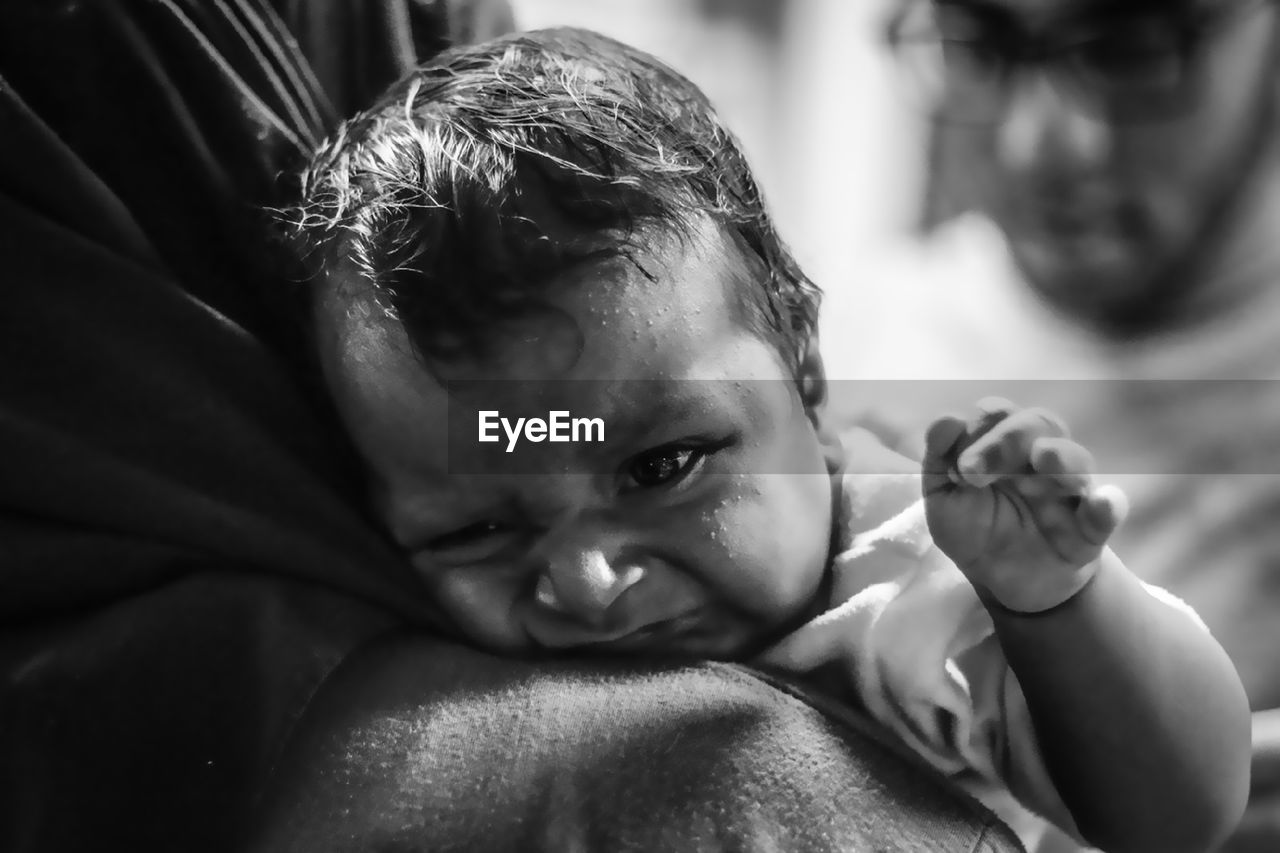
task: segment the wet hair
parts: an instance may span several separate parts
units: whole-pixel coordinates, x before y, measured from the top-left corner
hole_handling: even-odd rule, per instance
[[[285,213],[291,241],[311,276],[353,273],[371,284],[384,310],[402,321],[415,347],[428,361],[482,356],[492,347],[495,331],[540,310],[548,283],[581,264],[629,260],[648,276],[640,258],[651,241],[670,234],[691,237],[711,222],[740,252],[751,275],[738,275],[745,318],[795,366],[814,330],[820,296],[778,236],[740,146],[696,86],[649,54],[583,29],[553,29],[520,34],[445,52],[394,85],[369,109],[346,122],[321,146],[301,175],[298,204]]]

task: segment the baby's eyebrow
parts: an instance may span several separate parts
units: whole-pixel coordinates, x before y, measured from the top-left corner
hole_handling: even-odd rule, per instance
[[[643,443],[671,423],[686,422],[701,414],[705,414],[713,408],[718,395],[698,394],[690,393],[689,385],[703,385],[708,383],[681,382],[677,391],[665,383],[654,382],[646,394],[641,395],[627,407],[640,410],[624,417],[617,411],[605,415],[606,437],[611,445],[615,443],[625,446]]]

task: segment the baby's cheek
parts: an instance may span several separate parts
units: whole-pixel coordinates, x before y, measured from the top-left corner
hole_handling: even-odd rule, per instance
[[[725,563],[726,583],[738,592],[740,608],[765,616],[786,618],[810,602],[821,586],[827,560],[831,529],[829,477],[812,475],[763,475],[743,481],[708,514],[706,523]]]

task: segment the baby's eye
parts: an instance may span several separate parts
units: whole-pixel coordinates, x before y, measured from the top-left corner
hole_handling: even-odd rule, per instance
[[[674,445],[665,445],[639,454],[632,458],[626,466],[625,474],[629,487],[640,488],[649,488],[676,483],[685,478],[700,466],[709,453],[703,448]]]
[[[485,521],[469,525],[431,539],[427,543],[425,548],[435,560],[452,565],[458,565],[481,562],[498,556],[510,547],[516,540],[518,533],[512,526],[498,522]]]

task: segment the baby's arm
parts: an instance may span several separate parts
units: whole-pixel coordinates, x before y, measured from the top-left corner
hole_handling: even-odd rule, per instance
[[[929,431],[924,477],[926,511],[934,540],[972,582],[991,615],[1000,644],[1024,694],[1047,770],[1084,839],[1108,851],[1203,851],[1229,834],[1244,809],[1249,779],[1250,717],[1242,685],[1223,649],[1189,615],[1155,598],[1105,545],[1124,514],[1122,497],[1091,484],[1089,454],[1069,439],[1057,419],[1039,410],[1019,410],[1001,402],[988,404],[973,421],[943,417]]]

